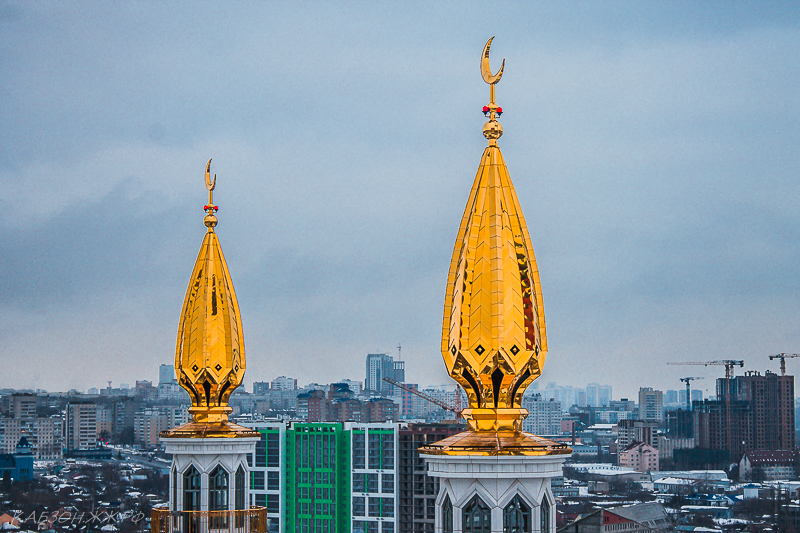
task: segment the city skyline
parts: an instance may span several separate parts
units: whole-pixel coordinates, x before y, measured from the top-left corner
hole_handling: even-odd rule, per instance
[[[591,382],[582,387],[571,384],[561,384],[551,381],[544,383],[537,381],[525,391],[525,397],[540,396],[546,400],[553,398],[563,403],[565,413],[571,405],[594,407],[608,407],[610,402],[622,400],[637,404],[635,395],[631,398],[619,397],[613,393],[610,385]],[[352,391],[358,396],[364,393],[368,396],[374,394],[393,397],[398,395],[387,388],[383,392],[371,390],[365,386],[368,380],[360,381],[344,377],[334,380],[317,381],[304,383],[290,376],[280,375],[268,380],[249,383],[236,390],[236,394],[244,393],[258,395],[270,390],[317,390],[321,387],[326,389],[332,385],[344,383],[358,388]],[[103,396],[124,395],[124,390],[132,395],[139,385],[152,386],[171,384],[179,394],[183,394],[174,375],[174,365],[163,364],[158,367],[158,379],[142,379],[130,380],[136,385],[126,382],[115,383],[106,381],[106,387],[90,387],[84,390],[73,390],[78,393],[90,396]],[[685,405],[685,389],[667,389],[659,392],[663,393],[663,405],[673,407]],[[406,381],[400,381],[414,386],[421,391],[432,390],[453,391],[457,384],[453,382],[423,384]],[[6,388],[1,390],[17,393],[54,394],[63,394],[70,391],[18,388],[14,389]],[[704,397],[709,398],[715,397],[704,395],[704,389],[691,388],[692,400],[702,401]],[[564,402],[562,398],[574,397],[576,401]],[[368,354],[367,361],[374,355],[388,356],[390,354]],[[645,389],[652,389],[648,387],[639,387],[639,394]],[[166,380],[167,375],[173,376]],[[593,387],[595,392],[590,392]]]
[[[8,368],[0,387],[66,390],[129,381],[161,363],[171,363],[186,273],[202,237],[202,171],[209,157],[218,175],[219,232],[240,301],[248,361],[246,385],[290,374],[304,382],[362,378],[364,355],[402,345],[409,383],[448,382],[438,349],[447,265],[468,186],[479,163],[485,94],[473,53],[494,33],[493,57],[508,59],[498,97],[506,135],[500,140],[527,220],[541,275],[550,351],[540,383],[609,383],[618,397],[636,397],[638,386],[680,390],[679,377],[704,375],[703,391],[722,375],[719,368],[668,369],[666,361],[744,358],[746,370],[779,370],[767,355],[797,350],[798,218],[797,144],[798,5],[566,6],[554,4],[495,6],[496,30],[477,6],[375,6],[253,7],[245,13],[211,7],[192,9],[178,4],[68,7],[9,3],[0,14],[5,39],[0,160],[8,226],[0,284],[0,349]]]

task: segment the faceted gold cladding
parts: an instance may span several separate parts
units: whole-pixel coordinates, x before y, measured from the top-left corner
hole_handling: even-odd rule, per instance
[[[544,311],[538,270],[528,230],[507,168],[497,142],[503,130],[496,118],[503,112],[494,101],[494,86],[500,79],[503,69],[492,75],[487,61],[491,38],[485,47],[481,63],[482,76],[491,85],[490,104],[483,109],[489,120],[484,127],[484,134],[490,142],[482,157],[458,233],[451,262],[445,300],[442,342],[442,352],[449,374],[465,388],[471,406],[462,412],[472,431],[520,431],[522,420],[528,413],[520,405],[523,393],[527,386],[540,375],[547,351]]]
[[[532,434],[515,431],[497,431],[493,432],[483,431],[465,431],[421,448],[422,453],[429,455],[520,455],[531,456],[565,454],[570,453],[570,448],[565,444],[549,440]]]
[[[218,208],[214,205],[212,193],[216,180],[210,181],[210,159],[206,171],[206,186],[209,192],[209,202],[204,208],[207,213],[203,221],[207,229],[187,288],[178,331],[175,364],[176,373],[180,384],[190,395],[193,405],[189,410],[193,417],[192,422],[169,432],[166,436],[173,438],[191,436],[253,436],[251,431],[228,422],[228,415],[232,410],[228,405],[229,396],[242,382],[245,371],[245,357],[242,327],[238,304],[229,272],[218,238],[214,231],[217,221],[215,214]]]

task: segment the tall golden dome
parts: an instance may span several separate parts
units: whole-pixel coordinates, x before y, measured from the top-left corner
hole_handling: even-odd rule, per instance
[[[206,186],[209,196],[204,223],[207,228],[186,292],[178,330],[175,363],[175,368],[179,383],[189,394],[193,405],[189,409],[193,419],[190,423],[161,435],[166,437],[203,436],[244,436],[252,432],[227,421],[232,408],[228,404],[231,393],[241,384],[245,373],[245,355],[242,327],[238,303],[227,265],[215,230],[218,207],[213,204],[213,192],[216,182],[216,175],[210,179],[210,159],[206,168]]]
[[[448,372],[466,391],[470,406],[461,413],[473,431],[519,431],[527,411],[521,408],[522,393],[532,381],[540,376],[547,352],[544,311],[538,270],[527,226],[507,168],[497,142],[503,131],[498,119],[503,110],[495,103],[494,86],[502,77],[503,67],[494,76],[489,68],[490,39],[485,46],[481,64],[482,77],[490,86],[490,103],[482,109],[489,119],[482,130],[489,143],[483,154],[461,223],[453,252],[446,290],[442,336],[442,352]]]

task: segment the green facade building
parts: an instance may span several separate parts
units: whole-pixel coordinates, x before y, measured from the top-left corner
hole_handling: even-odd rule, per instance
[[[303,533],[330,533],[350,531],[350,432],[344,430],[341,423],[295,423],[286,432],[286,489],[284,495],[284,517],[285,531]]]
[[[397,533],[398,478],[398,423],[314,423],[271,421],[255,421],[243,424],[260,432],[261,438],[251,462],[251,504],[268,507],[270,533]]]

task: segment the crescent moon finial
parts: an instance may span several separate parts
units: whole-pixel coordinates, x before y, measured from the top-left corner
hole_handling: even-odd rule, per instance
[[[487,42],[484,48],[481,61],[481,73],[484,80],[487,84],[493,85],[498,83],[502,77],[504,68],[505,59],[503,59],[501,66],[497,73],[493,75],[490,68],[489,55],[491,44],[494,37],[493,35]]]
[[[211,160],[210,158],[206,166],[205,177],[205,182],[208,193],[208,204],[203,208],[207,213],[203,223],[209,228],[208,231],[213,233],[213,228],[217,223],[217,219],[214,214],[219,208],[213,204],[213,193],[216,183],[216,173],[212,181],[210,174],[210,166]]]
[[[209,192],[214,190],[216,181],[216,173],[214,176],[213,183],[210,177],[210,167],[211,159],[208,160],[205,176],[206,187]]]

